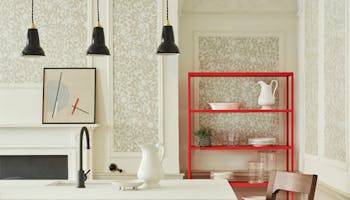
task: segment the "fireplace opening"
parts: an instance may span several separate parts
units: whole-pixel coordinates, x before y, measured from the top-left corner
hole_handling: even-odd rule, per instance
[[[68,155],[5,155],[0,157],[0,179],[13,180],[21,179],[24,180],[37,179],[35,180],[58,179],[68,179]]]

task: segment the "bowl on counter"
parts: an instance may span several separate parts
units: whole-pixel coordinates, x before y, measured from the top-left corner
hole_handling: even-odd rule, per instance
[[[235,102],[232,102],[228,103],[209,103],[211,109],[214,110],[236,110],[240,108],[240,103]]]
[[[222,172],[211,172],[210,175],[211,179],[231,179],[233,175],[233,172],[229,171],[226,171]]]
[[[117,186],[118,189],[123,191],[128,190],[137,190],[144,182],[143,180],[135,179],[133,180],[121,180],[113,181],[112,184],[116,186]]]

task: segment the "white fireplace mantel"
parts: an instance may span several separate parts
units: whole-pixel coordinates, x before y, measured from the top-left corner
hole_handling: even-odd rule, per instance
[[[68,155],[68,179],[75,180],[79,162],[79,140],[81,127],[85,126],[88,128],[90,135],[90,145],[93,149],[93,130],[99,126],[96,124],[0,124],[0,155]],[[91,150],[86,150],[85,137],[83,141],[84,146],[84,150],[83,154],[84,160],[83,166],[85,170],[89,169],[93,171],[93,155]]]

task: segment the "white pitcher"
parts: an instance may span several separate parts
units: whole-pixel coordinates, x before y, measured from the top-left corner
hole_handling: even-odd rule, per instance
[[[258,104],[262,106],[261,110],[262,109],[272,109],[272,107],[271,106],[275,104],[275,94],[278,87],[278,82],[277,80],[273,80],[269,83],[271,84],[267,84],[263,81],[259,81],[258,84],[260,85],[261,89],[261,91],[258,100]],[[273,85],[275,85],[274,88],[273,90]]]
[[[163,170],[162,163],[164,156],[164,150],[163,145],[160,144],[156,145],[150,144],[146,144],[148,145],[140,145],[140,147],[142,151],[142,158],[141,163],[139,167],[137,175],[138,179],[144,180],[144,184],[140,187],[145,188],[150,188],[159,187],[159,181],[163,178],[164,174]]]

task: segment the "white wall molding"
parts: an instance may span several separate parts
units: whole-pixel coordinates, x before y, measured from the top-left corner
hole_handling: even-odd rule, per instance
[[[71,125],[59,127],[58,125],[23,125],[17,126],[1,125],[0,130],[0,155],[19,155],[23,156],[28,155],[67,155],[68,164],[68,179],[75,180],[79,165],[79,143],[81,126],[75,125]],[[84,161],[83,166],[85,170],[89,169],[93,172],[94,171],[93,164],[93,152],[84,148],[84,152],[83,157]],[[87,125],[90,135],[90,144],[93,149],[94,147],[94,142],[93,138],[94,134],[94,130],[98,125]],[[85,140],[82,146],[86,147]]]
[[[318,181],[316,189],[316,195],[315,199],[322,200],[349,200],[350,198],[350,193],[345,193],[325,183],[321,181]]]
[[[301,171],[308,173],[318,174],[320,199],[322,199],[322,195],[320,194],[329,195],[334,192],[335,196],[331,199],[345,199],[343,198],[337,197],[337,194],[346,194],[350,193],[350,185],[349,150],[350,138],[348,133],[350,129],[348,124],[349,120],[350,107],[346,103],[344,108],[345,112],[345,129],[346,157],[344,161],[327,158],[326,149],[327,151],[326,144],[325,126],[327,117],[333,117],[325,115],[326,107],[325,109],[326,103],[325,98],[334,98],[327,95],[325,79],[327,75],[329,76],[325,70],[326,64],[330,67],[330,62],[326,63],[327,53],[326,48],[330,46],[329,40],[336,35],[342,34],[342,32],[334,34],[325,32],[325,30],[328,31],[327,26],[325,16],[326,14],[325,3],[330,3],[326,0],[317,0],[319,12],[317,17],[315,16],[319,25],[318,40],[318,99],[319,103],[318,108],[318,128],[319,136],[311,140],[318,140],[318,155],[311,155],[305,152],[305,138],[303,137],[306,130],[304,121],[305,117],[304,112],[308,105],[303,105],[298,111],[303,113],[299,121],[301,121],[299,128],[302,142],[300,159],[302,164]],[[345,8],[346,16],[345,20],[346,28],[346,33],[345,38],[346,42],[345,53],[345,102],[349,102],[349,95],[350,81],[348,77],[350,72],[348,68],[350,55],[349,52],[349,38],[350,34],[349,29],[349,2],[345,1],[346,6]],[[307,10],[302,12],[299,19],[300,26],[299,33],[300,38],[299,42],[300,46],[300,56],[299,61],[301,68],[300,73],[305,74],[305,69],[309,66],[305,66],[305,59],[307,59],[304,54],[306,48],[314,48],[314,46],[308,47],[305,46],[305,33],[306,19],[305,14],[311,10]],[[305,87],[304,87],[307,76],[301,80],[303,87],[299,87],[301,95],[299,101],[305,100]],[[340,36],[335,40],[339,40],[342,38]],[[324,199],[330,199],[331,195],[327,198],[323,198]],[[328,16],[330,11],[328,9]]]

